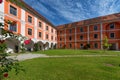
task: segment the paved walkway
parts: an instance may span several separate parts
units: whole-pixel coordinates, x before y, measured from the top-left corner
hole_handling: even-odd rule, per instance
[[[41,54],[36,54],[28,53],[26,54],[20,54],[16,56],[8,56],[8,58],[16,59],[20,61],[30,59],[41,57],[49,57],[47,55]]]
[[[57,55],[49,56],[45,54],[36,54],[29,53],[25,54],[20,54],[16,56],[8,56],[8,58],[16,59],[20,61],[30,59],[37,58],[41,58],[39,57],[44,58],[56,58],[69,57],[103,57],[116,56],[120,56],[120,55]]]

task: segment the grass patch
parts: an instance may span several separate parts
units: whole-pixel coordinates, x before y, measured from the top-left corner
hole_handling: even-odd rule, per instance
[[[91,54],[98,55],[106,55],[104,54],[108,55],[111,54],[115,54],[119,55],[120,53],[120,52],[114,51],[108,51],[104,52],[103,50],[80,50],[66,49],[58,49],[54,50],[50,50],[42,51],[33,52],[31,53],[40,54],[38,53],[42,54],[53,55],[93,55]]]
[[[70,58],[40,58],[28,60],[19,63],[22,65],[23,65],[26,71],[26,73],[21,72],[21,73],[16,76],[15,74],[14,76],[14,72],[10,72],[10,77],[7,79],[5,80],[120,80],[120,75],[119,77],[120,72],[120,68],[119,66],[120,62],[120,58],[119,56],[117,57],[90,57]],[[104,64],[112,64],[112,66],[108,66]]]

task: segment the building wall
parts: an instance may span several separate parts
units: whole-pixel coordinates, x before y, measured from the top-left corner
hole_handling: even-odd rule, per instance
[[[86,44],[90,44],[91,46],[90,50],[91,49],[100,49],[104,48],[102,47],[103,43],[103,39],[107,36],[109,40],[109,44],[110,43],[116,46],[116,50],[120,50],[120,17],[120,13],[104,16],[91,19],[81,21],[68,24],[57,26],[57,30],[50,24],[42,19],[40,15],[40,18],[38,15],[34,14],[34,11],[32,12],[24,8],[22,8],[12,3],[6,1],[6,0],[2,0],[4,1],[0,6],[1,7],[0,12],[0,17],[2,17],[7,20],[16,21],[17,25],[17,32],[14,33],[18,33],[22,34],[22,35],[32,39],[34,43],[37,42],[43,43],[43,44],[47,43],[47,44],[50,48],[52,44],[54,44],[58,43],[57,45],[58,48],[62,48],[66,47],[67,48],[78,49],[82,49]],[[16,8],[17,10],[17,16],[10,14],[10,5]],[[28,22],[28,15],[32,17],[32,23]],[[32,29],[32,35],[28,35],[28,28]],[[110,24],[114,24],[115,27],[112,29],[110,29]],[[110,37],[110,34],[113,33],[115,34],[115,37],[113,38]],[[41,37],[39,37],[39,32],[42,32]],[[97,26],[97,30],[94,30],[94,26]],[[97,38],[94,38],[94,35],[97,34]],[[9,26],[4,28],[9,30]],[[95,48],[95,43],[99,47]],[[39,22],[41,22],[41,27],[39,26]],[[46,26],[48,26],[48,30],[46,30]],[[48,39],[46,39],[46,35],[48,35]],[[84,36],[83,37],[81,40],[80,36]],[[81,29],[82,27],[83,31],[81,33]],[[53,35],[53,39],[52,41],[52,37]],[[1,18],[0,21],[2,22]],[[53,33],[52,31],[53,28]]]
[[[68,24],[57,26],[58,38],[58,48],[64,48],[64,44],[66,47],[66,48],[70,48],[70,44],[71,46],[72,44],[71,49],[82,49],[84,48],[80,46],[82,45],[85,46],[86,44],[90,44],[91,47],[89,48],[92,49],[103,49],[103,41],[105,37],[106,36],[107,36],[109,43],[112,44],[112,47],[115,47],[116,50],[120,50],[120,34],[119,36],[120,32],[120,21],[119,17],[120,13],[116,13],[118,14],[107,15],[109,16],[104,16],[100,17],[87,20],[83,21],[76,22]],[[112,30],[110,27],[111,24],[114,24],[114,28]],[[114,33],[114,38],[111,38],[110,35],[112,33]],[[94,30],[94,27],[97,26],[97,30]],[[69,40],[70,35],[72,38],[72,40]],[[79,31],[82,29],[80,28],[83,28],[83,32]],[[95,34],[97,34],[97,38],[94,37]],[[83,36],[82,40],[81,38],[80,40],[80,36]],[[95,46],[97,43],[97,48]],[[70,30],[72,31],[70,34]],[[62,40],[59,39],[63,38],[62,39]],[[104,19],[105,17],[105,21]],[[114,45],[116,46],[113,46]]]
[[[0,3],[0,7],[3,9],[0,9],[0,17],[1,15],[1,14],[5,16],[3,16],[5,20],[15,21],[17,25],[17,32],[13,32],[15,33],[19,33],[24,36],[28,38],[28,39],[30,38],[32,39],[34,43],[41,41],[43,44],[48,43],[49,43],[49,45],[50,47],[52,43],[53,44],[55,45],[57,42],[57,38],[56,40],[57,36],[56,29],[53,25],[49,24],[49,22],[43,20],[45,19],[41,19],[44,17],[41,18],[41,16],[38,16],[41,14],[38,15],[33,13],[35,13],[34,11],[32,12],[28,10],[30,9],[23,8],[14,4],[14,3],[9,2],[5,0],[2,1],[4,1],[1,5]],[[17,10],[17,14],[15,17],[14,15],[10,13],[10,6],[12,6],[16,8]],[[31,16],[32,18],[32,23],[28,22],[28,16]],[[32,35],[29,35],[28,32],[28,28],[32,29]],[[9,26],[5,26],[5,29],[9,30]],[[46,38],[46,34],[48,34],[49,38],[47,40]],[[39,32],[43,33],[40,35],[43,37],[39,37]],[[39,26],[39,22],[41,22],[41,27]],[[46,26],[48,26],[48,30],[46,30]],[[52,41],[51,36],[53,36],[53,40]],[[53,29],[53,32],[51,32],[51,29]]]

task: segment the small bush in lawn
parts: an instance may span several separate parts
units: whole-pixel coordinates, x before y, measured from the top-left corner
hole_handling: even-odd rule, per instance
[[[112,45],[108,43],[108,39],[106,35],[103,41],[103,46],[104,52],[109,49],[109,47]]]
[[[36,43],[34,45],[34,49],[33,47],[34,51],[38,51],[39,49],[39,45],[40,44]]]
[[[84,49],[89,49],[90,48],[90,44],[86,44],[83,48]]]

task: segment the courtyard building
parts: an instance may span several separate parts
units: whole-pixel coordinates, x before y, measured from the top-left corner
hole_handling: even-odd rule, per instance
[[[115,13],[117,14],[106,15],[108,16],[103,16],[91,19],[75,22],[67,24],[57,26],[56,29],[57,27],[57,34],[58,34],[57,36],[58,48],[62,48],[75,49],[84,49],[89,43],[90,47],[89,49],[103,49],[103,41],[106,35],[107,37],[109,42],[112,46],[109,47],[110,50],[120,50],[120,34],[119,36],[120,32],[120,13]]]
[[[21,35],[26,37],[31,40],[30,44],[25,46],[26,48],[26,50],[32,51],[33,49],[33,45],[36,43],[40,44],[39,45],[39,49],[42,50],[44,49],[43,46],[45,46],[45,51],[46,50],[50,48],[54,48],[57,43],[57,35],[55,26],[51,23],[44,17],[37,12],[23,1],[21,0],[20,0],[21,2],[24,6],[20,6],[15,3],[11,3],[10,1],[4,0],[3,1],[0,5],[0,22],[4,23],[4,19],[7,20],[14,21],[17,23],[13,26],[14,25],[8,25],[8,27],[5,26],[4,29],[9,30],[15,33],[16,34],[21,34]],[[19,42],[15,40],[11,39],[6,39],[6,40],[8,51],[15,52],[17,48],[17,52],[19,48]]]
[[[88,49],[103,49],[103,41],[106,35],[108,39],[110,44],[112,44],[113,45],[109,47],[109,49],[114,50],[120,50],[120,13],[113,14],[85,20],[57,26],[55,26],[44,17],[28,5],[23,1],[21,0],[19,1],[25,6],[20,6],[15,3],[12,3],[6,0],[2,0],[4,1],[0,4],[0,22],[4,23],[4,19],[7,20],[15,21],[17,23],[13,26],[14,25],[8,25],[8,27],[5,26],[4,29],[12,31],[16,34],[21,34],[21,35],[26,37],[31,40],[30,44],[25,46],[27,51],[32,51],[35,43],[38,43],[39,45],[39,50],[45,50],[57,48],[77,49],[82,49],[86,48],[86,45],[88,45],[91,47]],[[20,42],[14,39],[7,38],[6,40],[8,51],[17,52],[19,52],[19,48]]]

